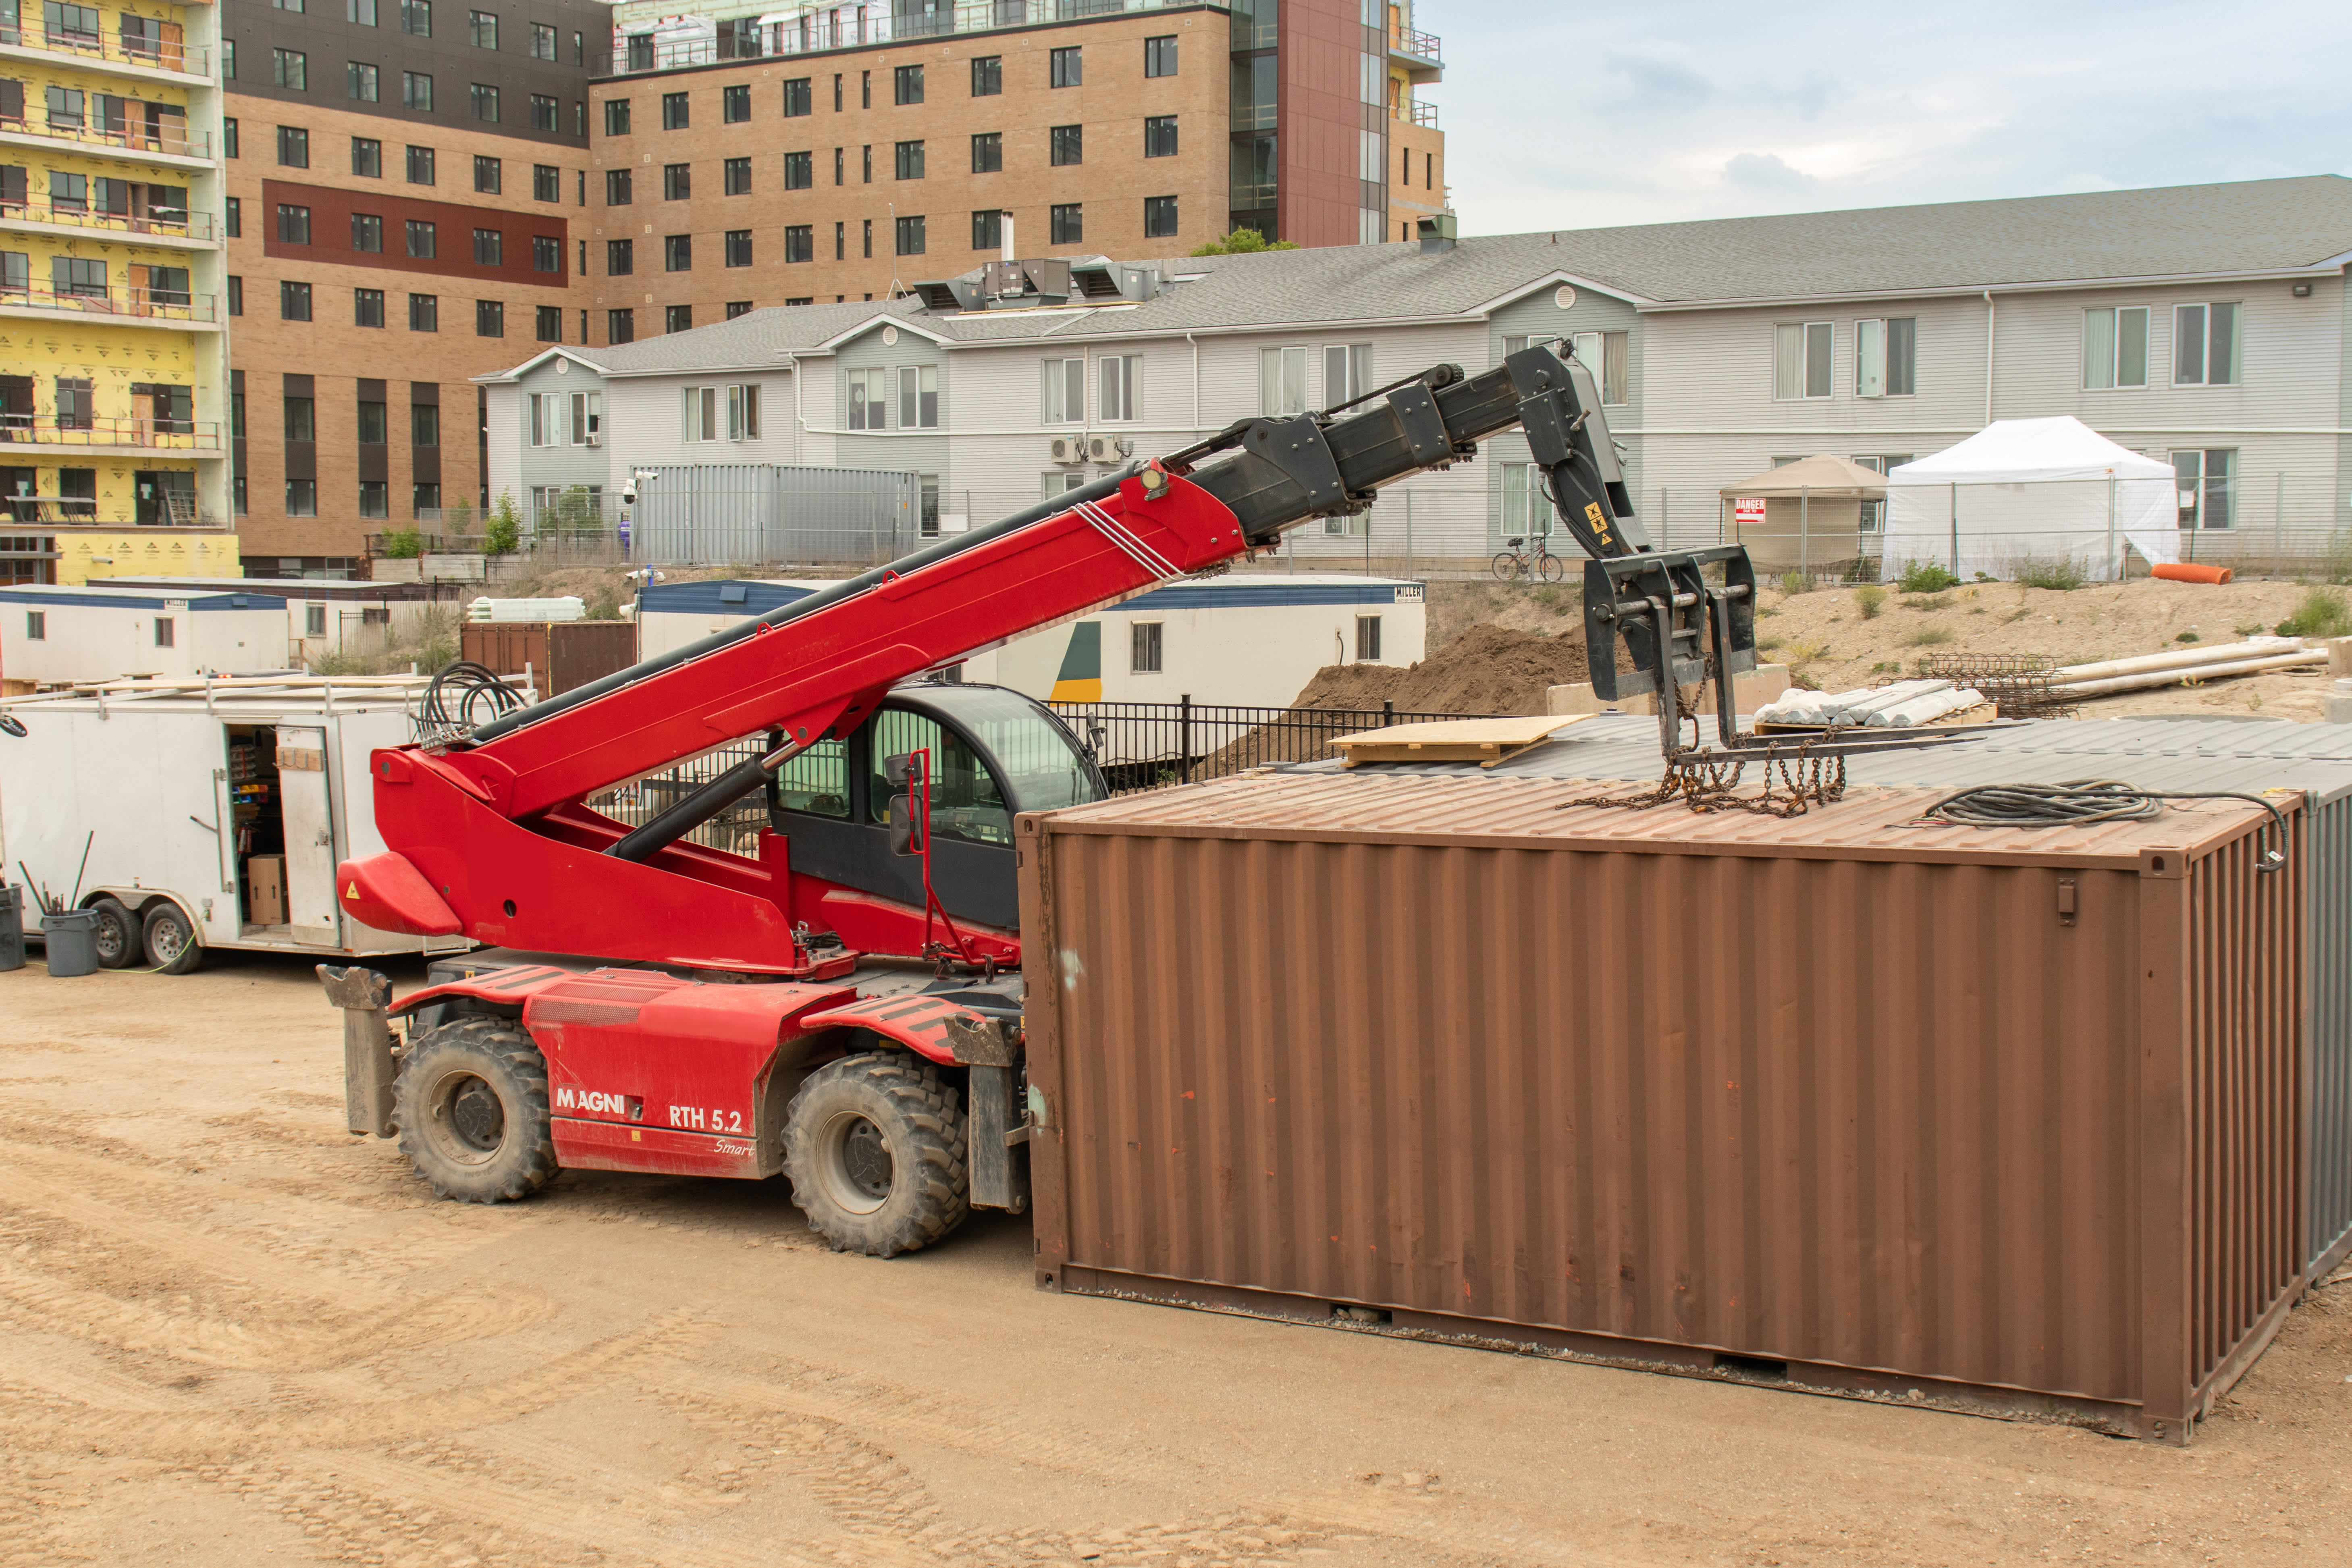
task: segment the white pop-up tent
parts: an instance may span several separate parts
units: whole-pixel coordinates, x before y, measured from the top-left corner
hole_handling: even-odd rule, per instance
[[[2121,578],[2126,542],[2150,563],[2179,561],[2177,480],[2172,465],[2124,448],[2070,416],[1998,421],[1952,447],[1890,470],[1883,559],[1890,575],[1912,560],[1947,565],[1965,579],[1979,573],[2007,578],[2027,563],[2075,562],[2095,580]]]

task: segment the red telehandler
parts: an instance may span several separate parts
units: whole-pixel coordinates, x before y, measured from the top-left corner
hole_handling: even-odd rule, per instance
[[[1755,666],[1752,570],[1738,546],[1661,553],[1634,518],[1590,371],[1542,344],[1473,378],[1446,364],[1318,415],[1255,419],[562,696],[372,756],[376,820],[388,850],[338,868],[345,910],[382,931],[465,936],[491,947],[435,965],[431,984],[388,1009],[383,977],[360,968],[320,972],[345,1017],[352,1129],[399,1139],[421,1175],[446,1198],[489,1202],[523,1198],[566,1167],[753,1178],[786,1172],[812,1227],[837,1247],[887,1257],[940,1240],[974,1206],[1026,1207],[1028,1139],[1061,1135],[1051,1108],[1024,1084],[1013,816],[1101,798],[1095,763],[1051,711],[1017,692],[914,679],[1019,634],[1272,548],[1291,526],[1364,508],[1380,486],[1472,458],[1480,439],[1521,427],[1568,529],[1586,552],[1589,647],[1630,652],[1631,673],[1597,650],[1591,665],[1603,698],[1713,683],[1720,740],[1704,750],[1685,743],[1678,700],[1658,703],[1667,762],[1702,763],[1741,754],[1730,678]],[[584,804],[595,792],[753,735],[762,751],[633,829]],[[750,856],[679,841],[699,825],[763,791],[771,822]]]

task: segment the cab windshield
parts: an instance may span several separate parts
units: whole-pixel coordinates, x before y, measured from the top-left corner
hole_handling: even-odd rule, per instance
[[[888,708],[876,717],[868,757],[867,810],[870,822],[887,823],[891,787],[885,773],[887,759],[926,748],[931,754],[931,826],[940,837],[1009,847],[1014,813],[1047,809],[1099,798],[1085,763],[1064,732],[1018,694],[966,689],[956,695],[955,718],[1005,770],[1001,778],[979,750],[927,714]]]

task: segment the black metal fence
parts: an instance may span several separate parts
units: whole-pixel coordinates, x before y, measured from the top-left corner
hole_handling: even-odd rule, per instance
[[[1329,743],[1336,738],[1399,723],[1491,716],[1399,710],[1392,702],[1375,709],[1296,709],[1196,704],[1188,697],[1177,702],[1055,702],[1049,704],[1092,752],[1115,795],[1132,794],[1224,776],[1268,763],[1324,760],[1338,755]]]

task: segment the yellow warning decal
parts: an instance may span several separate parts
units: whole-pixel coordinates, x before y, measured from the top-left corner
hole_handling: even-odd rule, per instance
[[[1585,510],[1589,522],[1597,527],[1606,527],[1601,510],[1597,503],[1588,503]]]
[[[355,881],[347,887],[344,896],[348,900],[356,900],[359,896]]]

